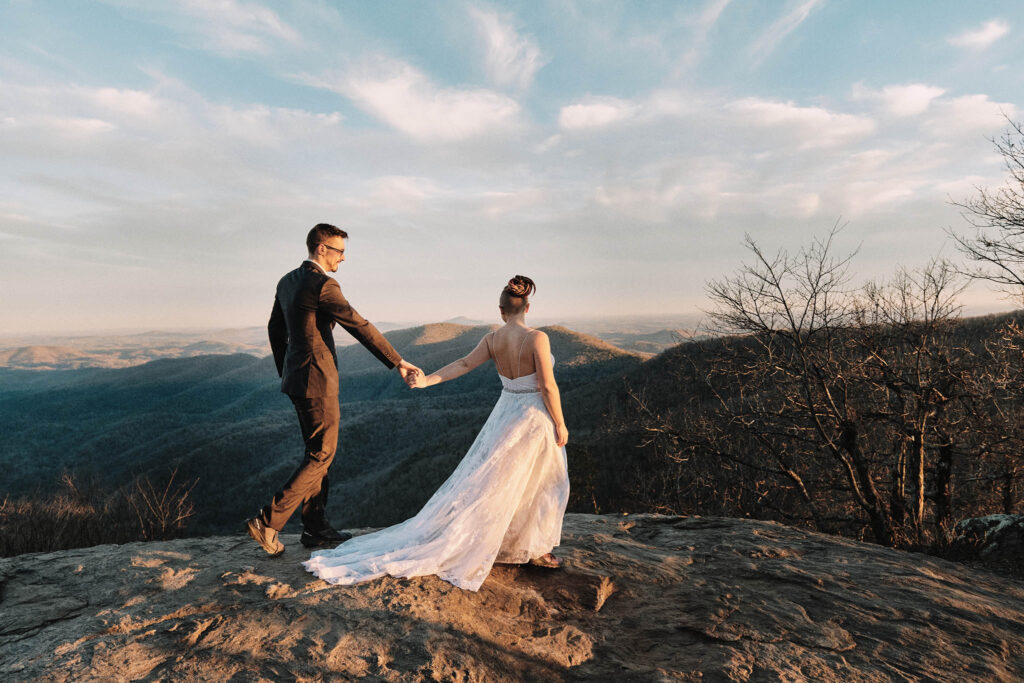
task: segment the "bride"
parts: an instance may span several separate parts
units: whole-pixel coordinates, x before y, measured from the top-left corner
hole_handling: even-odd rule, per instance
[[[315,551],[303,565],[316,576],[332,584],[353,584],[386,575],[405,577],[433,574],[461,588],[477,591],[495,562],[532,564],[557,569],[562,562],[550,552],[560,541],[562,520],[569,493],[565,448],[568,436],[553,372],[553,359],[547,334],[526,326],[529,298],[536,288],[532,280],[517,274],[500,293],[499,309],[504,326],[486,335],[471,353],[428,376],[409,374],[409,387],[424,388],[461,376],[492,359],[504,386],[499,399],[463,460],[416,516],[397,525],[357,537],[332,550]]]

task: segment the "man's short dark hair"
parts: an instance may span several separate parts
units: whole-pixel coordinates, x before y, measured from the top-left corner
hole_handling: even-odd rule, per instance
[[[308,253],[312,254],[320,243],[331,237],[340,237],[345,239],[349,238],[347,232],[335,226],[324,223],[319,223],[312,228],[307,236],[306,241]]]

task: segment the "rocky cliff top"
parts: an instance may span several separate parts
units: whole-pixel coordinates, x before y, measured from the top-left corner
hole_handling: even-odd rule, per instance
[[[380,580],[353,587],[334,587],[313,578],[298,563],[308,557],[295,536],[284,536],[288,550],[281,558],[269,558],[246,537],[197,538],[28,555],[0,560],[0,680],[234,680],[257,681],[372,680],[534,681],[587,679],[625,681],[748,680],[883,681],[897,679],[1012,681],[1024,679],[1024,584],[930,557],[757,521],[698,517],[566,515],[561,553],[568,566],[556,572],[529,567],[496,566],[479,593],[464,592],[434,577]]]

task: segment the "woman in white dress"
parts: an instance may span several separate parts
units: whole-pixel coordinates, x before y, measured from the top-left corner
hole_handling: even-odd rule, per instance
[[[384,576],[409,577],[433,574],[461,588],[477,591],[495,563],[529,563],[556,569],[562,564],[550,551],[560,543],[561,527],[569,491],[565,447],[568,438],[547,335],[526,325],[525,318],[535,286],[531,279],[517,274],[500,294],[499,309],[504,326],[486,335],[471,353],[429,375],[409,376],[410,387],[423,388],[459,377],[492,359],[504,386],[496,405],[463,460],[416,516],[397,525],[355,538],[334,549],[315,551],[304,567],[331,584],[353,584]]]

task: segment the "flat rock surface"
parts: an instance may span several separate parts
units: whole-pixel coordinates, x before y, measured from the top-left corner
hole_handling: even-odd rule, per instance
[[[295,536],[285,536],[286,554],[270,559],[247,537],[198,538],[27,555],[0,560],[0,681],[172,680],[295,681],[345,680],[550,681],[588,679],[614,681],[888,681],[893,680],[1024,681],[1024,584],[989,573],[929,557],[759,521],[646,515],[566,515],[563,538],[564,570],[496,566],[478,593],[464,592],[434,577],[379,580],[353,587],[333,587],[305,573],[298,561],[308,557]]]

